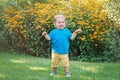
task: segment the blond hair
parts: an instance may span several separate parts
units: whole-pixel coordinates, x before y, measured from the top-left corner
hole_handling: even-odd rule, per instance
[[[57,18],[64,18],[65,20],[65,16],[63,15],[57,15],[55,16],[54,17],[54,22],[55,22]]]

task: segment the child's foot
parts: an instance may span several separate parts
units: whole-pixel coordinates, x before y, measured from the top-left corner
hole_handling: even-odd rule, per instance
[[[52,72],[51,71],[50,76],[53,76],[57,74]]]
[[[66,72],[66,77],[70,77],[71,76],[69,72]]]

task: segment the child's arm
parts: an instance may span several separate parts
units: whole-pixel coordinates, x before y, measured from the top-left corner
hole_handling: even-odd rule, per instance
[[[75,30],[72,34],[72,37],[69,39],[74,40],[77,35],[77,33],[81,32],[81,29],[79,29]]]
[[[48,32],[43,32],[42,35],[43,36],[48,40],[50,40],[50,38],[47,33]]]

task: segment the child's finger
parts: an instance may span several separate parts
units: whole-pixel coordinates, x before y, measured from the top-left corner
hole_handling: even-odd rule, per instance
[[[43,32],[42,35],[43,36],[47,34],[46,32]]]

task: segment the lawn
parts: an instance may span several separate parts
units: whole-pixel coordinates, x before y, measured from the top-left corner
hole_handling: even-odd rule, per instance
[[[31,55],[20,54],[13,52],[0,52],[0,80],[120,80],[120,64],[118,63],[90,63],[86,62],[70,61],[70,65],[71,76],[70,78],[66,78],[64,74],[63,69],[60,65],[58,69],[58,74],[55,76],[49,76],[49,75],[51,71],[51,60],[49,59],[37,57],[29,56]]]

